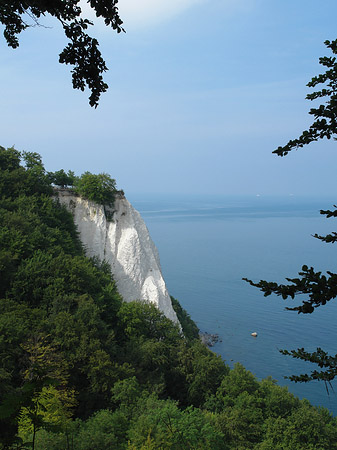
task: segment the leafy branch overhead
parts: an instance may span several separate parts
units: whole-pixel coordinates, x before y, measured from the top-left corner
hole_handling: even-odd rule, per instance
[[[289,297],[294,299],[296,295],[305,294],[309,295],[309,300],[304,300],[300,306],[290,307],[285,308],[288,310],[306,314],[314,312],[314,308],[324,305],[329,301],[337,297],[337,275],[331,272],[327,272],[328,276],[322,275],[321,272],[315,272],[313,268],[309,268],[305,265],[304,265],[301,272],[299,272],[300,278],[286,278],[286,280],[293,284],[287,285],[279,285],[273,282],[268,282],[261,280],[258,284],[246,278],[243,279],[248,282],[253,286],[260,288],[261,291],[264,292],[264,296],[268,296],[273,293],[280,296],[285,300]]]
[[[39,18],[48,14],[57,19],[62,25],[65,34],[70,42],[59,55],[59,62],[72,65],[72,80],[73,88],[83,90],[87,86],[91,92],[89,99],[90,106],[97,107],[100,95],[107,90],[108,86],[103,80],[103,73],[108,70],[100,51],[98,41],[87,34],[88,25],[94,25],[90,20],[82,17],[82,10],[79,4],[81,0],[70,0],[66,1],[60,0],[38,0],[16,1],[2,0],[0,4],[0,21],[4,26],[4,36],[8,45],[14,49],[19,46],[18,35],[23,31],[39,23]],[[118,0],[88,0],[87,2],[95,12],[96,16],[103,18],[106,26],[110,27],[118,33],[124,31],[117,7]]]
[[[304,350],[304,348],[300,348],[300,349],[288,351],[289,350],[281,350],[280,352],[285,355],[290,356],[294,358],[306,361],[317,364],[317,365],[324,370],[319,371],[317,370],[313,370],[310,375],[306,374],[298,375],[293,375],[288,377],[291,381],[298,382],[307,382],[312,380],[323,381],[329,383],[336,377],[337,373],[337,356],[331,356],[320,348],[317,348],[316,351],[311,353]]]
[[[284,146],[279,146],[273,153],[282,156],[287,155],[291,150],[300,148],[315,141],[325,138],[329,139],[333,138],[336,139],[337,133],[337,64],[335,55],[328,57],[321,57],[319,60],[320,64],[326,67],[326,72],[314,77],[306,86],[313,88],[322,84],[322,89],[307,95],[306,99],[311,100],[322,99],[326,99],[325,104],[322,104],[316,108],[311,108],[309,114],[314,116],[314,121],[308,130],[303,131],[299,138],[290,141]],[[333,54],[337,54],[337,40],[330,41],[328,40],[324,43],[332,52]]]
[[[315,100],[320,98],[326,100],[325,104],[321,104],[318,108],[313,108],[308,112],[316,118],[309,129],[303,132],[299,138],[290,141],[284,146],[279,146],[273,153],[282,156],[287,155],[290,151],[324,138],[337,140],[337,62],[335,56],[320,58],[319,63],[328,69],[324,73],[312,78],[307,87],[313,87],[322,84],[323,86],[321,90],[307,95],[306,99]],[[285,300],[289,298],[293,299],[305,296],[300,305],[286,308],[288,310],[306,314],[311,314],[317,308],[337,297],[337,274],[327,270],[326,275],[315,271],[313,267],[303,265],[298,277],[285,279],[290,284],[280,284],[263,280],[257,282],[244,278],[249,284],[260,289],[266,297],[272,294],[280,296]],[[331,356],[323,350],[318,347],[315,352],[307,352],[302,348],[295,350],[281,350],[282,354],[291,356],[298,359],[316,364],[321,370],[314,370],[309,374],[293,375],[287,378],[296,382],[307,382],[313,380],[323,380],[328,385],[337,375],[337,355]],[[312,236],[326,243],[337,243],[337,232],[332,232],[325,236],[315,234]],[[320,213],[328,218],[337,217],[337,208],[334,204],[334,210],[321,210]],[[332,41],[325,41],[325,45],[331,50],[333,54],[337,54],[337,40]]]

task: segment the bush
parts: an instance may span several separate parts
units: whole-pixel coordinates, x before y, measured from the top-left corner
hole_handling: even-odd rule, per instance
[[[75,192],[87,199],[96,202],[100,204],[109,206],[113,206],[116,190],[116,181],[110,177],[110,175],[103,173],[97,175],[89,172],[86,172],[79,177],[75,182]]]

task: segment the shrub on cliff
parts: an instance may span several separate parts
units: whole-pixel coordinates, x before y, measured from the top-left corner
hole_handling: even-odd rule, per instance
[[[73,186],[76,182],[76,178],[74,172],[69,170],[67,174],[63,169],[59,170],[54,172],[49,172],[48,175],[50,180],[53,184],[62,188],[65,188],[69,186]]]
[[[97,174],[93,174],[87,171],[75,180],[74,188],[75,186],[75,192],[84,197],[92,201],[105,205],[109,206],[113,206],[116,190],[116,181],[109,174],[103,173]]]

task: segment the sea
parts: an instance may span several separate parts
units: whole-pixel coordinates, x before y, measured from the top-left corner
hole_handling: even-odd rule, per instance
[[[337,300],[333,300],[315,310],[313,314],[300,314],[284,309],[300,303],[295,300],[286,300],[274,295],[266,297],[256,288],[243,281],[243,277],[256,281],[263,280],[285,283],[285,277],[295,278],[304,264],[324,273],[328,271],[337,272],[337,244],[329,244],[314,238],[313,234],[325,235],[337,229],[335,219],[320,214],[320,210],[332,209],[336,200],[331,197],[274,196],[161,195],[132,194],[127,196],[135,208],[140,212],[159,251],[162,269],[169,293],[177,299],[196,323],[201,331],[219,335],[219,340],[212,348],[232,367],[237,361],[260,379],[270,376],[298,397],[308,399],[313,405],[327,407],[333,414],[337,416],[337,382],[327,388],[323,382],[295,383],[284,378],[293,374],[307,373],[318,367],[282,354],[278,350],[304,348],[308,351],[314,351],[319,347],[335,355],[337,351]],[[254,332],[259,335],[255,338],[250,335]]]

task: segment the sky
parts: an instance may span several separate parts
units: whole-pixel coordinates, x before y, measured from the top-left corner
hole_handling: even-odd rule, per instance
[[[0,146],[41,153],[47,171],[74,170],[78,176],[85,171],[109,173],[126,193],[222,194],[287,195],[330,195],[336,191],[336,142],[322,141],[293,152],[283,159],[271,153],[274,149],[297,137],[311,123],[308,111],[314,105],[304,97],[311,90],[305,86],[308,81],[323,70],[318,61],[319,57],[330,54],[323,43],[327,39],[336,39],[336,0],[320,2],[309,0],[119,0],[119,8],[126,32],[118,34],[97,21],[89,33],[98,38],[103,56],[110,70],[104,75],[110,89],[102,95],[97,110],[88,105],[89,93],[72,90],[70,67],[58,63],[58,55],[67,43],[59,24],[47,17],[41,20],[42,27],[29,28],[21,34],[19,49],[8,48],[3,37],[0,47],[0,95],[1,101]],[[92,16],[86,4],[82,10]]]

